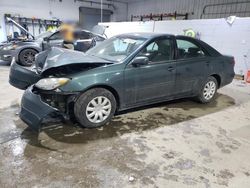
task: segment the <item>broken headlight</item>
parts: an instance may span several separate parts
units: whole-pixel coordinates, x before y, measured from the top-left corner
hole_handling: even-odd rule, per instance
[[[40,80],[34,85],[38,88],[44,90],[53,90],[68,83],[70,79],[68,78],[45,78]]]

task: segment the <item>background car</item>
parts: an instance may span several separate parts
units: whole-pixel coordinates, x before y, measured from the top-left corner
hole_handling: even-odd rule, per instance
[[[13,57],[15,57],[16,61],[20,64],[24,66],[30,66],[34,63],[36,54],[52,47],[62,47],[63,39],[59,31],[53,32],[48,31],[41,34],[35,37],[19,24],[12,19],[8,18],[9,22],[10,21],[23,32],[27,34],[27,38],[22,40],[15,40],[10,42],[4,43],[0,45],[0,60],[6,61],[10,64]],[[75,31],[75,36],[74,49],[78,51],[85,52],[97,44],[107,39],[103,36],[86,30],[79,29]]]
[[[12,85],[20,89],[24,89],[28,88],[23,96],[20,117],[30,126],[38,130],[44,117],[52,113],[59,113],[74,117],[83,127],[96,127],[101,126],[110,121],[115,112],[131,108],[174,99],[186,97],[196,97],[201,103],[208,103],[214,99],[217,89],[232,82],[234,75],[234,57],[224,56],[207,44],[199,40],[188,37],[159,34],[136,33],[120,35],[107,40],[99,45],[91,49],[85,54],[70,50],[53,48],[50,52],[43,52],[37,56],[35,70],[29,70],[15,63],[12,64],[9,81]]]
[[[57,31],[53,33],[49,32],[44,33],[40,35],[34,40],[27,40],[23,41],[13,42],[3,45],[0,49],[0,59],[1,59],[10,63],[13,56],[16,60],[19,63],[24,66],[29,66],[33,64],[35,59],[35,55],[38,53],[51,47],[62,47],[62,44],[63,40],[61,35],[59,31]],[[97,34],[92,33],[89,31],[83,30],[79,30],[75,32],[77,33],[77,38],[75,42],[74,41],[75,50],[83,52],[85,52],[100,42],[105,40],[105,38]]]
[[[40,45],[43,40],[43,37],[49,36],[54,33],[50,32],[46,32],[42,34],[37,36],[35,39],[31,39],[29,38],[24,40],[16,41],[9,42],[0,47],[0,59],[9,63],[9,65],[13,57],[15,57],[20,63],[21,64],[27,66],[31,64],[34,60],[35,54],[36,54],[42,50],[41,45]]]

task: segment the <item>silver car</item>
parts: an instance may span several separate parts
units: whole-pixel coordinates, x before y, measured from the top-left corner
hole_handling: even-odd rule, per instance
[[[0,47],[0,59],[2,60],[10,63],[13,57],[17,58],[22,65],[28,65],[34,61],[35,54],[36,54],[42,50],[41,48],[41,44],[43,40],[43,38],[52,34],[51,32],[47,32],[38,36],[35,40],[33,39],[29,39],[17,41],[6,43]]]
[[[17,26],[21,30],[27,33],[27,34],[31,39],[20,41],[11,42],[4,45],[0,48],[0,60],[4,60],[10,64],[13,57],[15,57],[15,60],[21,65],[26,66],[30,66],[34,63],[36,54],[52,47],[62,47],[63,39],[59,31],[53,32],[55,33],[50,32],[46,32],[39,35],[36,38],[20,25],[13,20],[13,24]],[[80,29],[75,31],[76,35],[76,39],[74,43],[74,49],[78,51],[86,52],[86,51],[94,46],[98,43],[107,39],[101,35],[93,33],[89,31]]]

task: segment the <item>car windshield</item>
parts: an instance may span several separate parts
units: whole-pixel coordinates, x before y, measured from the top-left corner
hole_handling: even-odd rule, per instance
[[[36,35],[36,40],[41,40],[46,37],[50,36],[52,33],[51,31],[47,31],[47,32],[42,33],[37,36]]]
[[[101,43],[95,47],[91,49],[87,52],[87,54],[101,58],[109,61],[113,61],[118,62],[123,60],[127,57],[139,47],[142,43],[146,41],[146,38],[132,37],[118,36],[120,37],[114,37],[107,40]]]

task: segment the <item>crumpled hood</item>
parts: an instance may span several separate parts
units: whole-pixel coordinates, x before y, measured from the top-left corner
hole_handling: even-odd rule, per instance
[[[59,67],[67,65],[76,64],[88,64],[92,63],[99,64],[112,64],[112,62],[93,56],[85,54],[86,53],[70,50],[61,48],[53,47],[48,51],[40,53],[37,57],[36,63],[39,68],[41,72],[43,72],[51,68]]]

